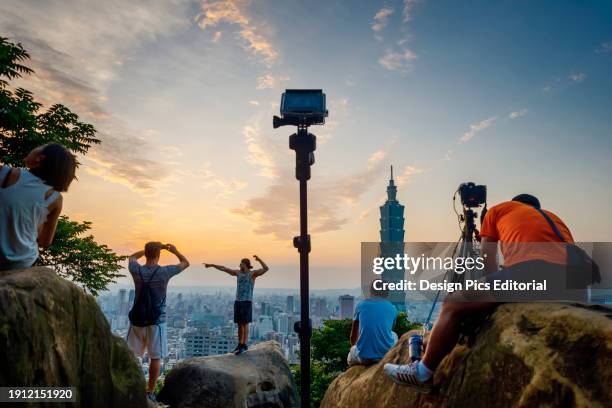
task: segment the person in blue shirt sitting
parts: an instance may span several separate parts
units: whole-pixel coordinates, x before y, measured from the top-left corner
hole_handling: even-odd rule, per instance
[[[354,316],[350,338],[352,346],[347,358],[347,362],[349,366],[358,365],[369,365],[374,364],[381,360],[393,345],[397,342],[398,338],[397,334],[391,330],[397,317],[397,311],[393,304],[386,299],[388,291],[376,291],[372,285],[370,288],[370,297],[363,300],[357,305]]]

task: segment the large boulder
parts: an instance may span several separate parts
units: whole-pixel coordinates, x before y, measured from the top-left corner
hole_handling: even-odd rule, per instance
[[[352,367],[335,379],[327,391],[321,407],[477,407],[612,407],[612,310],[605,308],[540,303],[536,304],[502,304],[480,330],[471,348],[458,345],[443,361],[433,377],[437,392],[432,395],[419,394],[410,388],[394,384],[383,372],[383,365],[388,362],[401,363],[408,361],[408,335],[404,335],[393,349],[389,351],[382,362],[370,367]]]
[[[173,408],[189,407],[224,408],[259,408],[294,407],[299,405],[291,372],[278,343],[269,341],[254,346],[241,355],[226,354],[218,356],[198,357],[187,359],[175,366],[166,377],[164,385],[157,399]]]
[[[123,339],[112,335],[109,325],[94,298],[75,285],[57,276],[54,271],[40,266],[25,270],[0,272],[0,386],[70,386],[76,388],[77,401],[81,407],[147,407],[144,378],[137,361]]]

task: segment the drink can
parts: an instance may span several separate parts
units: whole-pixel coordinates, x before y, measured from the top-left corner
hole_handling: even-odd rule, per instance
[[[414,334],[410,336],[409,341],[409,356],[412,361],[416,361],[422,359],[422,348],[423,340],[421,335]]]

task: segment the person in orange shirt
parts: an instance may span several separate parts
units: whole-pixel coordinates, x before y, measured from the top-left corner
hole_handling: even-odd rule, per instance
[[[548,277],[553,285],[562,286],[565,281],[562,274],[565,269],[565,252],[563,242],[555,231],[554,226],[566,243],[573,243],[573,238],[568,228],[561,219],[551,212],[541,209],[539,200],[530,194],[521,194],[508,201],[494,206],[486,214],[481,225],[481,254],[484,258],[487,281],[494,279],[511,279],[518,281],[531,282],[535,275]],[[406,365],[385,364],[384,371],[396,383],[413,387],[421,391],[430,391],[433,385],[433,373],[444,357],[454,348],[460,333],[460,324],[468,316],[483,312],[493,311],[500,303],[492,301],[453,301],[454,296],[449,296],[444,302],[438,318],[435,323],[429,338],[423,359]],[[498,272],[497,253],[498,242],[504,259],[504,268]],[[461,293],[454,293],[456,297]]]

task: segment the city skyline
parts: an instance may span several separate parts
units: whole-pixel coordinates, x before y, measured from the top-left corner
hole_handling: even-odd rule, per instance
[[[319,140],[311,184],[312,288],[352,288],[360,285],[360,242],[378,240],[378,207],[384,203],[389,164],[395,164],[399,200],[405,205],[406,241],[455,241],[459,234],[450,196],[465,180],[488,185],[489,205],[527,191],[538,196],[544,207],[560,215],[580,241],[610,241],[612,222],[605,216],[612,194],[605,178],[611,173],[612,39],[612,4],[594,1],[589,7],[565,2],[473,2],[393,1],[327,2],[211,1],[39,2],[10,0],[0,4],[1,35],[22,43],[31,55],[35,75],[13,83],[31,90],[43,103],[63,103],[97,127],[102,144],[81,160],[77,181],[64,198],[65,213],[73,219],[92,221],[95,238],[122,254],[131,254],[151,239],[177,244],[193,265],[173,280],[172,285],[230,286],[234,283],[227,275],[203,270],[202,261],[236,266],[242,257],[259,254],[272,268],[256,287],[298,288],[297,254],[290,241],[297,232],[297,183],[293,176],[294,157],[287,147],[288,128],[273,130],[270,122],[285,87],[321,87],[328,96],[330,115],[327,125],[311,129]],[[172,257],[164,256],[161,263],[174,262]],[[129,274],[118,282],[130,284]]]
[[[166,322],[168,330],[169,355],[164,360],[164,371],[171,369],[173,365],[186,358],[224,354],[231,353],[236,343],[236,327],[232,318],[233,293],[219,291],[214,293],[169,291],[166,300]],[[294,323],[299,320],[300,312],[299,297],[269,292],[256,294],[254,301],[254,318],[250,328],[250,334],[253,344],[268,340],[274,340],[279,343],[288,361],[295,365],[298,361],[299,338],[294,331]],[[113,332],[124,339],[127,335],[129,324],[128,313],[134,298],[134,289],[120,289],[107,291],[97,296],[97,300]],[[343,319],[352,319],[355,307],[356,296],[345,294],[338,296],[312,294],[310,306],[313,328],[321,328],[326,320]],[[145,376],[148,371],[148,357],[142,358],[142,366]],[[414,313],[413,319],[420,318]]]

